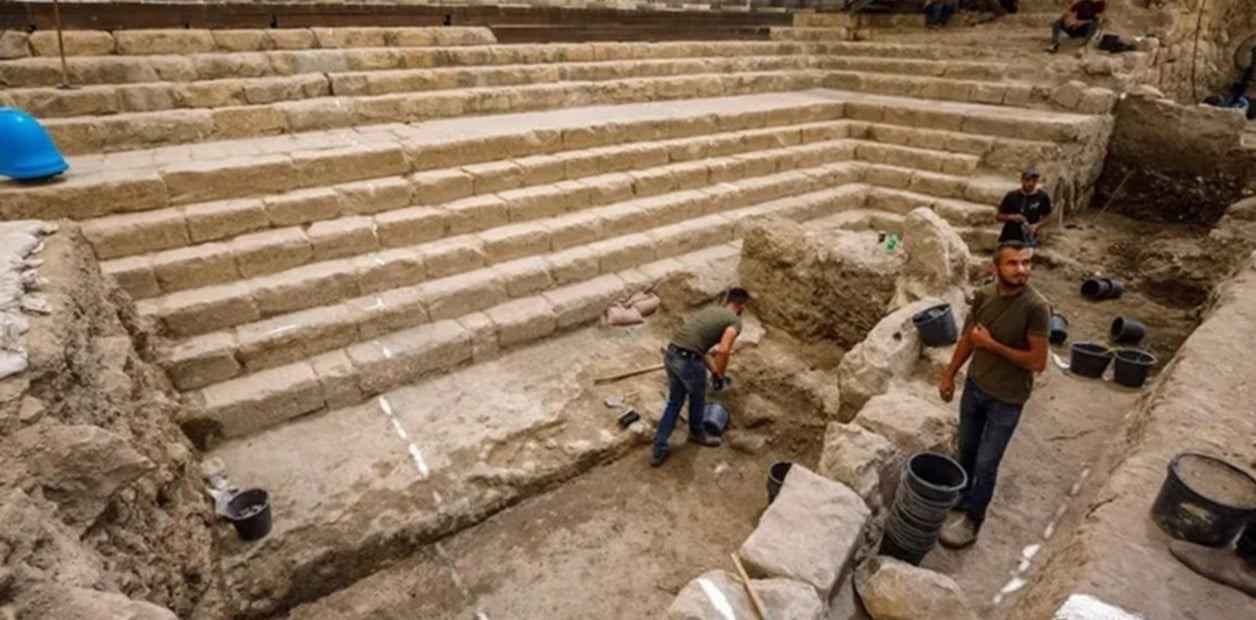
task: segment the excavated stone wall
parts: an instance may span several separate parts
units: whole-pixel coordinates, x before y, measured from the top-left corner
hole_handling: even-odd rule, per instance
[[[1112,209],[1136,219],[1176,223],[1213,224],[1219,219],[1229,205],[1243,196],[1244,191],[1256,187],[1256,149],[1243,146],[1242,135],[1246,121],[1240,112],[1204,106],[1178,104],[1153,89],[1141,87],[1119,102],[1116,113],[1116,122],[1103,172],[1097,186],[1095,204],[1106,204],[1120,186],[1120,192],[1112,202]]]
[[[1118,15],[1125,11],[1135,15],[1150,4],[1154,19],[1141,21],[1141,25],[1154,25],[1162,45],[1155,62],[1157,69],[1155,79],[1157,86],[1174,99],[1185,102],[1197,102],[1228,87],[1238,77],[1233,58],[1235,49],[1245,37],[1256,35],[1256,0],[1120,0],[1109,13]]]
[[[64,226],[61,232],[46,239],[39,273],[49,282],[43,293],[52,306],[50,315],[33,317],[24,339],[30,367],[0,382],[0,617],[9,618],[214,618],[223,617],[214,605],[214,540],[211,510],[200,483],[195,451],[173,421],[181,408],[163,373],[145,361],[147,339],[128,298],[104,278],[77,228]]]

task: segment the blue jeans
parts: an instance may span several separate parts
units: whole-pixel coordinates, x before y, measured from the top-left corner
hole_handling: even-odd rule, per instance
[[[924,8],[926,19],[926,24],[931,25],[944,25],[948,23],[955,11],[955,6],[942,3],[943,2],[936,2]]]
[[[703,432],[703,422],[707,381],[706,367],[701,357],[685,357],[668,349],[664,356],[664,362],[669,384],[668,401],[663,413],[654,442],[653,450],[656,455],[666,453],[668,441],[687,396],[689,404],[689,412],[688,421],[690,434],[699,435]]]
[[[965,384],[960,404],[960,463],[969,478],[964,502],[969,518],[978,523],[984,521],[987,509],[993,497],[999,464],[1016,428],[1023,409],[1023,404],[1011,404],[998,400],[984,391],[969,379]]]
[[[1058,19],[1052,26],[1052,35],[1051,39],[1053,44],[1058,44],[1062,34],[1066,34],[1071,38],[1083,38],[1085,42],[1089,42],[1099,30],[1099,20],[1097,19],[1072,27],[1065,26],[1062,19]]]

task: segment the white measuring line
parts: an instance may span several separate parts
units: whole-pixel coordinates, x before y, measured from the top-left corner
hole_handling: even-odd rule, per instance
[[[377,401],[381,410],[390,421],[396,433],[407,446],[407,450],[415,464],[417,470],[421,479],[427,479],[430,474],[430,471],[425,461],[421,452],[415,444],[409,439],[408,435],[395,414],[386,396],[380,395]]]

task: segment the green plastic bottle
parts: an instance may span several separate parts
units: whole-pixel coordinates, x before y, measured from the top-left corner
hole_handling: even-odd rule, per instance
[[[899,236],[895,233],[891,233],[888,237],[886,243],[886,253],[893,253],[899,242]]]

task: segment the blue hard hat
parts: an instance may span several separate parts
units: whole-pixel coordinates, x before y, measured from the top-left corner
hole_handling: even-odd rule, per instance
[[[32,180],[43,179],[58,175],[68,169],[67,163],[46,131],[35,118],[23,111],[10,108],[0,107],[0,175],[6,176],[19,180]]]

